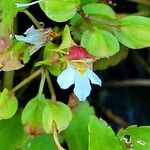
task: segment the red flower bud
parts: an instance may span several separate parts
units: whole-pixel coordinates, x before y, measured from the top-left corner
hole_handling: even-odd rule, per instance
[[[88,53],[85,48],[78,46],[71,46],[69,49],[69,54],[64,57],[67,58],[69,60],[74,60],[89,59],[95,59],[97,58],[93,56]]]

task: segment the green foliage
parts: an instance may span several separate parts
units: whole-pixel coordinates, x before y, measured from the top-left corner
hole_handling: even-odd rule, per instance
[[[26,135],[24,133],[23,128],[21,123],[20,114],[21,113],[18,113],[10,119],[6,120],[1,120],[0,123],[0,150],[13,150],[18,147],[19,147],[20,144],[26,139]]]
[[[60,44],[59,49],[63,49],[61,50],[66,49],[72,45],[76,45],[75,44],[72,38],[71,37],[70,32],[70,28],[66,25],[63,31],[62,36],[62,43]]]
[[[122,45],[121,44],[121,48],[119,52],[112,56],[108,58],[103,58],[99,60],[94,63],[94,70],[102,70],[106,69],[110,67],[112,67],[116,65],[122,61],[122,60],[126,59],[126,58],[128,55],[128,48]]]
[[[93,4],[84,5],[86,6],[82,7],[83,11],[90,16],[97,16],[97,18],[99,14],[99,17],[102,16],[108,17],[114,19],[116,18],[116,15],[112,8],[105,4],[99,3],[100,4],[96,3],[91,3]]]
[[[94,115],[94,111],[92,107],[91,108],[87,102],[83,102],[85,103],[79,103],[77,107],[74,109],[73,110],[73,118],[70,125],[63,133],[64,140],[66,141],[69,147],[69,150],[76,150],[76,149],[80,150],[84,150],[88,149],[88,126],[89,120],[91,115]]]
[[[81,45],[86,48],[89,53],[100,58],[102,58],[107,57],[107,58],[114,55],[115,54],[119,51],[119,45],[118,41],[112,33],[111,35],[111,33],[104,30],[100,30],[96,28],[94,28],[94,31],[92,31],[88,30],[83,33],[81,41]]]
[[[98,120],[95,116],[91,116],[90,118],[89,127],[88,125],[89,135],[89,145],[88,150],[122,150],[122,148],[120,144],[120,141],[118,140],[110,126],[108,126],[106,122],[103,120]]]
[[[56,146],[54,143],[54,139],[53,141],[52,135],[43,134],[43,135],[35,137],[36,138],[29,137],[25,134],[21,121],[21,115],[20,110],[17,114],[10,119],[6,120],[0,121],[0,146],[0,150],[12,150],[17,149],[34,150],[42,150],[40,149],[47,150],[51,149],[53,150],[57,150]]]
[[[78,103],[73,97],[73,103],[77,104],[71,110],[69,106],[54,99],[50,100],[46,99],[43,94],[39,94],[28,102],[24,109],[21,116],[19,111],[15,116],[18,105],[17,99],[14,95],[16,91],[36,77],[41,74],[45,75],[41,81],[39,92],[44,93],[45,76],[46,77],[51,96],[55,97],[55,93],[51,82],[49,78],[49,73],[58,77],[62,72],[70,78],[65,86],[60,88],[66,89],[70,85],[76,83],[74,92],[77,97],[76,91],[83,90],[89,94],[91,89],[89,80],[95,84],[100,83],[100,81],[92,69],[106,69],[111,66],[114,66],[127,57],[129,48],[136,49],[146,48],[150,46],[150,18],[139,16],[129,15],[119,18],[117,13],[109,6],[97,0],[45,0],[36,2],[48,18],[56,22],[56,27],[44,28],[28,10],[24,11],[26,3],[30,3],[32,0],[1,0],[0,5],[0,71],[10,71],[19,69],[25,66],[30,60],[32,55],[40,49],[40,54],[37,58],[34,67],[40,67],[40,69],[25,79],[12,89],[13,93],[4,88],[0,95],[0,150],[12,150],[16,149],[35,150],[51,150],[61,149],[59,143],[57,133],[66,143],[69,150],[146,150],[150,149],[150,127],[142,126],[144,127],[131,126],[126,129],[121,129],[116,136],[110,126],[101,119],[96,118],[93,108],[86,102]],[[17,29],[18,24],[15,20],[18,12],[24,12],[34,22],[33,26],[26,31],[23,36],[13,36]],[[141,12],[145,11],[149,11],[149,6],[140,5],[138,8]],[[82,90],[79,84],[77,84],[77,79],[82,84],[89,86]],[[71,53],[69,48],[73,45],[77,47]],[[24,4],[21,7],[17,8],[16,3]],[[24,42],[28,42],[23,39],[29,39],[28,44]],[[70,68],[65,69],[68,63]],[[150,3],[145,0],[143,4]],[[38,29],[33,29],[34,24]],[[120,49],[119,41],[122,44]],[[68,101],[70,105],[71,97]],[[23,127],[28,134],[24,132]],[[44,131],[49,134],[43,134]],[[29,135],[35,136],[31,138]],[[136,1],[141,3],[141,1],[137,0]],[[53,133],[54,139],[53,138],[51,133]]]
[[[2,13],[2,21],[0,31],[0,36],[4,37],[7,36],[8,36],[13,33],[13,31],[14,19],[18,12],[24,10],[21,8],[17,8],[15,4],[15,3],[19,2],[20,3],[26,3],[32,1],[30,0],[3,0],[0,2]]]
[[[74,16],[80,3],[80,0],[62,0],[60,1],[53,0],[49,1],[46,1],[42,3],[40,3],[40,5],[43,10],[48,17],[53,20],[59,22],[63,22],[68,20]],[[62,8],[63,5],[63,10]]]
[[[27,140],[25,144],[23,145],[23,149],[28,150],[42,150],[40,149],[45,150],[57,150],[57,148],[54,142],[52,135],[44,134],[43,135],[35,137],[36,138],[31,138]]]
[[[45,107],[42,118],[43,118],[43,127],[46,133],[52,133],[53,129],[53,122],[57,123],[56,124],[57,129],[59,132],[65,130],[69,125],[72,119],[72,113],[69,107],[63,103],[59,102],[57,102],[49,101],[49,105]]]
[[[25,108],[24,109],[22,115],[22,122],[25,127],[26,132],[31,135],[37,135],[42,133],[43,131],[42,117],[44,108],[48,105],[48,101],[45,99],[44,95],[37,95],[36,97],[29,101]]]
[[[118,133],[117,135],[121,142],[124,148],[124,150],[130,150],[128,149],[132,148],[136,150],[148,150],[150,147],[150,127],[148,126],[143,126],[139,127],[135,126],[131,126],[126,129],[121,129]],[[126,136],[130,137],[128,138],[130,139],[126,139]]]
[[[133,49],[138,49],[150,46],[150,19],[145,17],[139,16],[128,16],[123,18],[122,18],[117,21],[118,28],[115,31],[114,29],[114,33],[118,40],[126,46]]]
[[[16,97],[6,89],[4,89],[3,92],[0,93],[0,120],[3,119],[7,119],[12,117],[16,112],[18,107],[18,103]]]

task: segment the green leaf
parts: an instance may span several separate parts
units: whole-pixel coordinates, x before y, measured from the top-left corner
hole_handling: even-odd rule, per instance
[[[44,109],[48,104],[48,102],[45,98],[44,95],[37,95],[36,97],[29,101],[25,108],[24,109],[22,115],[22,122],[25,127],[26,132],[31,135],[37,135],[43,133],[42,116]]]
[[[20,3],[27,3],[31,1],[32,0],[1,0],[0,5],[1,5],[2,15],[2,21],[0,31],[0,36],[4,37],[7,36],[8,36],[13,33],[14,18],[15,18],[18,12],[23,10],[25,8],[17,8],[15,4],[15,3],[19,2]]]
[[[107,67],[112,67],[116,65],[126,58],[128,54],[128,48],[122,45],[121,44],[121,48],[119,52],[112,56],[108,58],[103,58],[99,60],[98,59],[95,63],[94,61],[94,70],[103,70],[109,68]]]
[[[42,9],[48,17],[54,21],[59,22],[64,22],[72,18],[75,14],[80,3],[80,0],[62,0],[60,1],[53,0],[49,1],[45,1],[41,3],[40,4],[40,5]],[[62,7],[63,5],[63,9]]]
[[[89,127],[88,125],[89,133],[89,145],[88,150],[122,150],[120,143],[120,141],[118,140],[110,126],[107,125],[107,123],[101,120],[98,120],[95,116],[91,116],[90,118]]]
[[[18,102],[15,96],[6,89],[4,89],[3,92],[0,92],[0,120],[5,119],[11,118],[16,112],[18,107]]]
[[[128,16],[123,18],[122,18],[118,20],[118,28],[116,29],[114,29],[114,33],[117,38],[121,43],[130,48],[134,49],[138,49],[150,46],[150,18],[139,16]]]
[[[108,57],[107,58],[114,55],[115,54],[119,51],[119,45],[118,41],[112,33],[111,35],[111,33],[104,30],[100,30],[96,28],[94,28],[94,31],[92,31],[88,30],[83,33],[81,41],[81,46],[82,46],[87,49],[87,50],[90,54],[100,58]]]
[[[82,7],[83,10],[86,14],[91,15],[98,15],[108,17],[114,19],[116,18],[116,14],[115,13],[111,7],[105,4],[95,3],[91,3],[93,4],[88,4]]]
[[[18,147],[19,147],[20,144],[26,139],[26,135],[24,133],[23,127],[21,123],[20,114],[21,113],[18,113],[10,119],[6,120],[0,121],[0,149],[3,150],[14,150]]]
[[[77,107],[73,109],[73,118],[69,127],[63,133],[64,140],[66,141],[69,147],[69,150],[87,150],[88,148],[88,125],[90,116],[94,114],[94,111],[92,107],[91,108],[87,102],[81,102],[83,103],[79,103]]]
[[[35,138],[31,138],[24,144],[23,149],[28,150],[42,150],[40,149],[45,150],[57,150],[57,148],[54,142],[53,136],[52,135],[44,134],[40,136],[38,136]]]
[[[135,126],[131,126],[126,129],[123,129],[119,130],[118,134],[117,135],[121,142],[125,150],[128,150],[127,145],[127,143],[128,142],[131,144],[129,145],[133,145],[132,147],[136,150],[148,150],[150,147],[150,127],[148,126],[143,126],[139,127]],[[130,139],[125,139],[126,135],[130,138]],[[128,141],[126,142],[126,140]]]
[[[52,133],[52,128],[53,122],[55,122],[57,127],[57,129],[59,132],[66,129],[69,126],[72,119],[72,113],[69,107],[63,103],[61,102],[57,102],[59,101],[55,102],[49,101],[49,105],[45,107],[42,117],[43,121],[43,127],[46,133]]]
[[[62,42],[59,47],[59,49],[64,49],[68,48],[72,45],[76,45],[75,44],[72,38],[71,39],[70,31],[70,27],[69,29],[68,25],[66,25],[63,32],[62,37]]]

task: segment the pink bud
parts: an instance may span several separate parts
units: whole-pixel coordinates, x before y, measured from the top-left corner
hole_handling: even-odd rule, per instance
[[[69,54],[65,56],[68,60],[74,60],[89,59],[95,59],[97,58],[93,56],[88,53],[85,48],[78,46],[71,46],[69,49]]]

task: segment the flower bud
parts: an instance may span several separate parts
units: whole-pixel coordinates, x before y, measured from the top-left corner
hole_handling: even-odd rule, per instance
[[[59,102],[55,102],[49,101],[49,105],[45,107],[43,114],[43,127],[46,133],[52,133],[53,128],[52,130],[53,122],[57,123],[56,124],[56,125],[58,132],[59,132],[66,129],[69,125],[72,119],[72,113],[69,107],[63,103]]]
[[[6,89],[4,89],[3,92],[0,92],[0,120],[5,119],[11,118],[15,113],[17,111],[18,103],[16,97]]]
[[[48,105],[47,101],[44,96],[45,95],[37,95],[36,97],[29,101],[25,108],[24,109],[22,115],[22,122],[24,126],[25,131],[30,135],[36,136],[42,134],[44,131],[42,125],[42,117],[43,111],[45,106]]]

